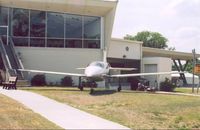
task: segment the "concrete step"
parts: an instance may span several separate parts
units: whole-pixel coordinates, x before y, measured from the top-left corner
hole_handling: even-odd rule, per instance
[[[17,87],[30,87],[31,86],[29,81],[27,80],[18,80],[17,83]]]

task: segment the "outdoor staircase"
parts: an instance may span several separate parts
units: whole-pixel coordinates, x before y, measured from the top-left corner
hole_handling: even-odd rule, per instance
[[[23,69],[23,64],[22,64],[20,59],[19,58],[16,54],[14,47],[14,45],[12,39],[9,39],[9,44],[7,45],[3,43],[1,37],[0,40],[0,55],[2,59],[2,64],[3,62],[6,73],[6,76],[7,78],[11,76],[18,76],[18,80],[21,81],[19,80],[24,80],[24,77],[22,72],[18,71],[18,69]]]

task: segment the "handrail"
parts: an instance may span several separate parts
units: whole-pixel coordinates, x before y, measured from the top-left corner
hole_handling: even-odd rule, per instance
[[[0,48],[1,54],[0,52],[5,68],[7,73],[8,72],[7,74],[6,72],[6,79],[7,81],[8,77],[12,76],[10,74],[10,70],[12,70],[11,67],[7,54],[6,55],[5,50],[1,37],[0,38]]]
[[[24,69],[24,67],[19,57],[16,53],[16,51],[15,51],[13,42],[11,38],[9,38],[10,42],[11,52],[12,50],[13,55],[18,67],[20,68],[18,69]]]
[[[2,51],[0,52],[4,53],[1,55],[5,58],[1,58],[4,60],[4,63],[6,63],[6,67],[8,67],[8,69],[12,69],[12,67],[7,54],[2,41],[1,36],[0,39],[0,47]],[[5,61],[5,60],[6,60],[7,61]]]
[[[19,57],[16,53],[16,51],[15,51],[13,42],[11,38],[9,38],[10,42],[11,52],[13,54],[14,58],[15,62],[16,61],[18,68],[19,69],[24,69],[24,67]],[[19,72],[21,75],[23,79],[24,77],[24,76],[22,72],[21,71],[17,71],[16,69],[15,73]]]

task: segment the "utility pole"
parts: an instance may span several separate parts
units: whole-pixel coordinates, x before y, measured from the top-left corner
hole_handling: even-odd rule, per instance
[[[194,86],[195,88],[194,79],[194,71],[196,70],[194,70],[196,63],[195,49],[192,50],[193,56],[193,68],[192,73],[193,71],[193,75],[192,84],[193,82],[192,89],[192,93],[194,93]]]

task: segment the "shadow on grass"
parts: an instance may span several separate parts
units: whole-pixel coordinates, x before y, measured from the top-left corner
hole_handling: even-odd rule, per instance
[[[108,95],[113,94],[117,92],[116,90],[94,90],[94,92],[89,94],[93,96],[97,96]]]

